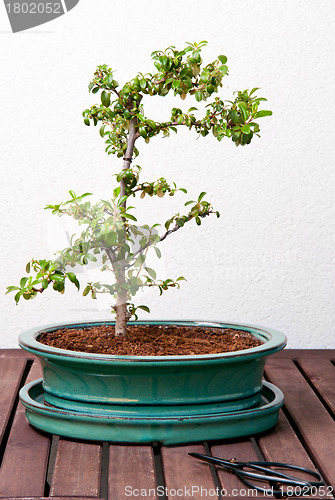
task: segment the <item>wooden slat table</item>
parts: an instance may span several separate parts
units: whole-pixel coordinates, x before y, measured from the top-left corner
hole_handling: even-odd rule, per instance
[[[235,457],[239,460],[269,460],[293,463],[320,471],[328,487],[311,493],[308,498],[334,498],[335,480],[335,350],[285,350],[272,357],[266,364],[266,378],[282,389],[285,395],[285,405],[280,414],[279,423],[272,431],[246,439],[216,442],[205,442],[180,446],[141,446],[73,441],[45,434],[36,430],[27,423],[22,406],[18,400],[18,391],[24,384],[41,376],[40,365],[27,353],[14,349],[2,349],[0,356],[0,498],[11,499],[87,499],[98,498],[112,500],[131,498],[170,499],[219,499],[223,496],[233,497],[237,500],[265,496],[249,490],[234,476],[200,462],[188,456],[190,450],[227,458]]]

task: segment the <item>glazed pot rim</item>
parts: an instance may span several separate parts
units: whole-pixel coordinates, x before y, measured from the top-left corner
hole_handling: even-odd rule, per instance
[[[214,354],[194,355],[140,356],[113,355],[89,353],[78,351],[73,351],[49,346],[38,342],[37,338],[40,333],[53,331],[62,328],[83,327],[83,328],[95,325],[114,325],[116,321],[104,321],[100,320],[90,321],[75,321],[68,323],[56,323],[33,328],[25,331],[19,336],[19,344],[21,348],[38,355],[48,357],[59,356],[84,360],[109,361],[154,362],[185,361],[208,360],[231,359],[249,356],[253,357],[270,355],[284,348],[287,342],[286,336],[280,331],[265,327],[247,324],[228,323],[202,320],[156,320],[129,322],[129,324],[148,324],[171,325],[194,326],[204,326],[220,328],[224,328],[243,329],[253,334],[259,339],[265,341],[260,345],[252,348],[231,352],[227,352]]]

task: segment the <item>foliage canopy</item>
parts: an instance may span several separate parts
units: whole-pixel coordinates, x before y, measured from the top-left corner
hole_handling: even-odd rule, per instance
[[[92,106],[83,112],[84,124],[98,126],[100,135],[105,140],[107,153],[123,159],[122,168],[116,175],[117,187],[113,190],[111,198],[94,204],[88,200],[91,192],[78,196],[71,189],[69,201],[45,207],[58,216],[67,215],[75,219],[84,229],[79,236],[73,237],[69,246],[60,252],[56,260],[32,260],[27,264],[26,271],[29,276],[22,277],[19,286],[9,286],[7,292],[15,291],[15,300],[17,304],[21,297],[29,301],[48,288],[64,293],[67,279],[79,289],[80,284],[76,274],[68,269],[100,259],[101,271],[111,271],[114,276],[112,283],[93,282],[85,284],[82,295],[89,295],[94,299],[101,293],[108,293],[116,299],[112,309],[116,314],[116,335],[126,335],[126,323],[132,317],[137,318],[137,309],[149,312],[147,305],[136,305],[131,301],[137,292],[145,287],[156,287],[160,294],[172,287],[179,287],[184,277],[157,279],[156,271],[146,265],[147,252],[152,250],[161,258],[159,245],[164,239],[192,220],[200,226],[202,219],[212,214],[220,215],[205,198],[206,193],[202,192],[193,200],[186,201],[182,212],[175,214],[163,223],[139,226],[129,201],[134,198],[174,196],[179,191],[187,193],[186,189],[179,188],[162,177],[154,181],[143,181],[141,177],[141,167],[131,163],[139,154],[138,141],[142,139],[147,143],[157,136],[167,137],[181,127],[194,131],[202,138],[211,133],[219,141],[226,137],[231,139],[237,146],[249,145],[254,136],[259,136],[259,118],[271,115],[271,111],[259,109],[260,104],[267,99],[256,96],[257,88],[235,92],[234,101],[223,101],[217,94],[228,71],[226,56],[222,55],[207,65],[203,64],[201,51],[207,42],[189,43],[180,51],[173,47],[151,53],[155,68],[155,73],[140,73],[122,86],[115,80],[113,70],[106,65],[98,66],[88,90],[94,94],[100,93],[100,103]],[[183,102],[189,94],[198,103],[206,101],[205,111],[201,114],[195,105],[185,111],[180,107],[173,107],[166,121],[159,122],[146,116],[143,101],[144,96],[167,96],[171,94],[180,97]],[[158,235],[158,228],[163,228],[163,232]]]

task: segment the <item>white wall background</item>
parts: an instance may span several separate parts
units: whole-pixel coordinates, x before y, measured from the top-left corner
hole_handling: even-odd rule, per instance
[[[0,5],[1,184],[0,188],[1,232],[0,347],[15,347],[19,331],[42,324],[80,319],[111,318],[108,306],[69,290],[63,296],[48,291],[35,300],[14,306],[13,295],[4,295],[6,285],[17,283],[29,258],[49,257],[65,244],[63,221],[42,210],[46,203],[64,201],[69,189],[106,196],[120,165],[118,159],[104,154],[104,144],[96,129],[84,127],[81,112],[98,98],[87,93],[87,86],[97,64],[107,63],[117,70],[117,80],[123,82],[141,71],[151,71],[150,52],[173,44],[180,48],[185,41],[209,40],[204,56],[208,62],[220,54],[227,54],[230,72],[222,92],[225,99],[230,99],[234,90],[259,86],[268,100],[267,107],[273,110],[273,117],[260,120],[262,137],[245,148],[237,148],[228,140],[218,143],[212,137],[197,140],[194,134],[179,134],[170,140],[157,139],[148,146],[143,144],[139,161],[146,179],[152,180],[163,175],[196,195],[204,189],[223,217],[205,220],[201,229],[191,224],[168,239],[162,248],[161,277],[184,275],[188,280],[179,291],[171,290],[161,299],[154,291],[139,299],[151,306],[152,318],[208,319],[259,324],[281,330],[288,336],[290,348],[335,348],[334,305],[334,245],[335,241],[334,168],[335,95],[334,72],[335,44],[335,5],[333,0],[236,0],[195,0],[143,1],[82,0],[70,13],[44,26],[13,35],[10,31],[4,7]],[[181,208],[186,198],[181,193],[169,210],[165,200],[151,199],[143,203],[141,222],[158,221]],[[164,119],[175,102],[173,97],[150,104],[152,116]]]

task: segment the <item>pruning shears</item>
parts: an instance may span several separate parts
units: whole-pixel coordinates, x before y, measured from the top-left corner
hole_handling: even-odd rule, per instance
[[[298,496],[307,495],[312,489],[323,485],[324,483],[319,472],[303,467],[280,462],[262,461],[238,461],[234,458],[229,460],[197,453],[189,453],[190,456],[214,465],[218,466],[228,472],[235,474],[243,483],[249,487],[257,490],[268,496],[273,495],[277,498],[285,498],[288,496]],[[304,473],[312,476],[311,480],[300,478],[293,475],[295,471]],[[268,482],[271,489],[265,488],[257,485],[251,480],[263,482]],[[287,491],[287,486],[293,487],[293,493]],[[273,467],[281,470],[274,470]]]

